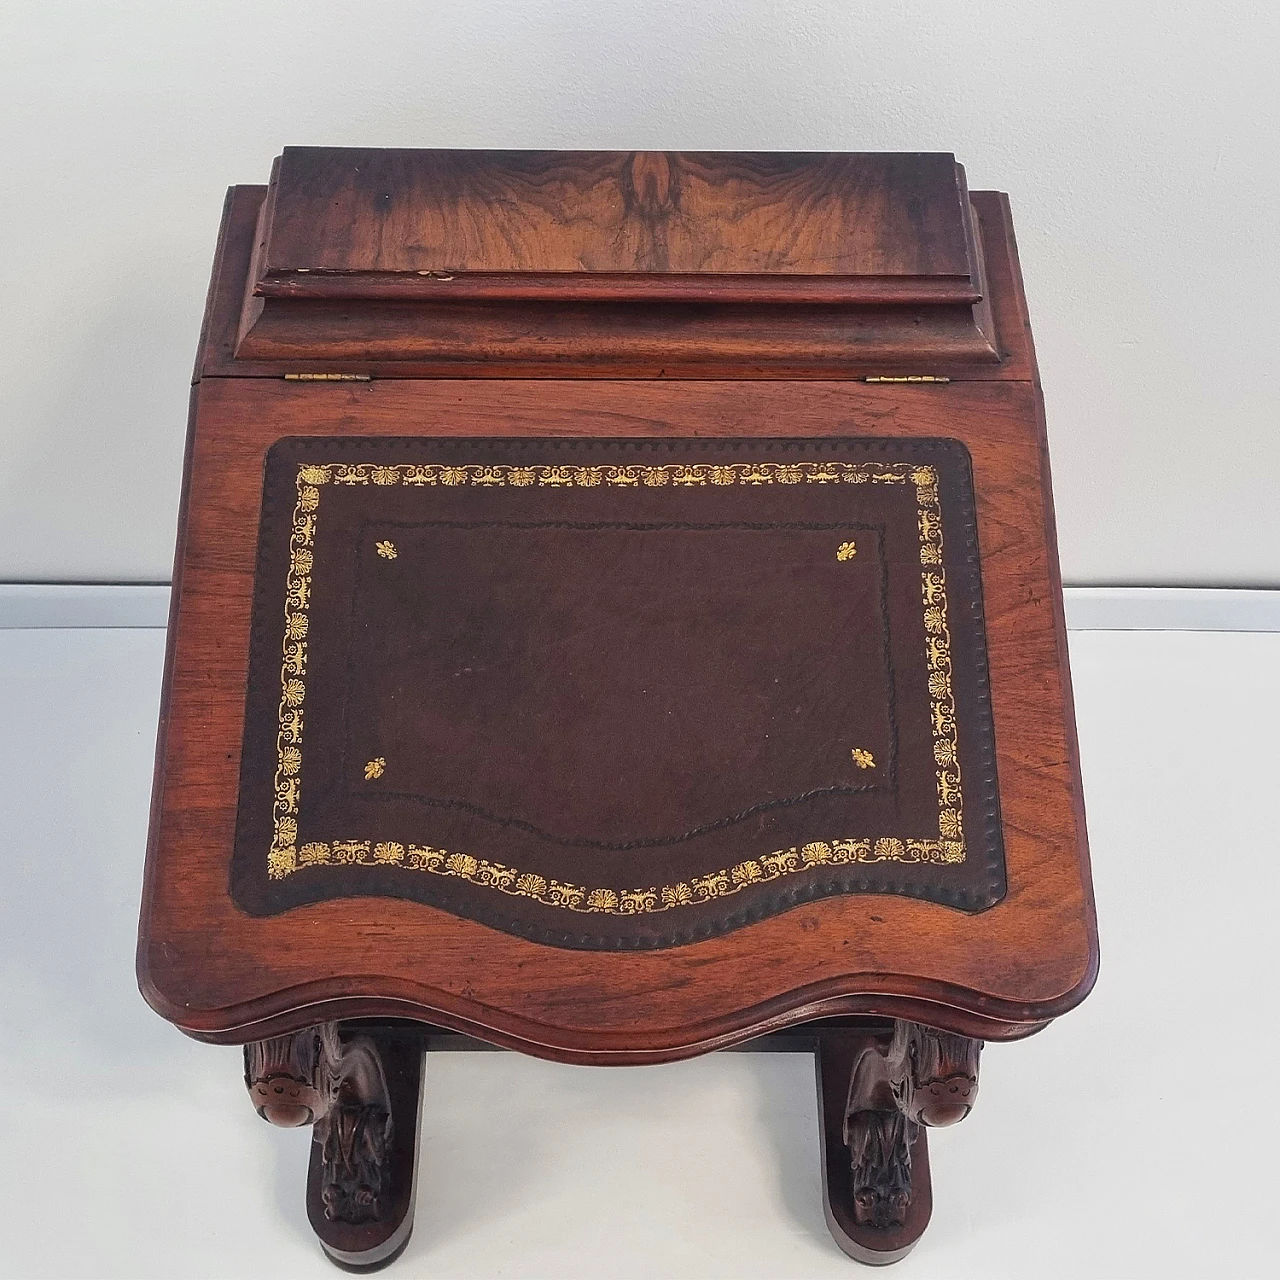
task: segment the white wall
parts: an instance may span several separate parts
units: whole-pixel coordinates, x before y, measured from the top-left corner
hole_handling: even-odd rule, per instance
[[[1069,582],[1280,584],[1280,422],[1276,348],[1280,335],[1278,7],[1272,2],[1093,3],[720,0],[508,0],[185,3],[181,0],[10,4],[0,19],[0,580],[164,580],[169,574],[189,376],[224,187],[263,181],[283,144],[653,148],[954,150],[975,187],[1010,191],[1046,385],[1064,570]]]

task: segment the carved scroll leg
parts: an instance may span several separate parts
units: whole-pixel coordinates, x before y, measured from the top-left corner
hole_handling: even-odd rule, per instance
[[[259,1113],[274,1123],[288,1125],[315,1124],[307,1186],[307,1215],[329,1259],[344,1269],[363,1271],[385,1266],[402,1252],[412,1231],[417,1165],[417,1148],[423,1074],[423,1042],[416,1027],[379,1024],[327,1024],[319,1028],[246,1046],[246,1082]]]
[[[893,1041],[892,1031],[822,1030],[819,1034],[816,1058],[823,1170],[824,1213],[834,1239],[844,1253],[865,1264],[882,1265],[898,1261],[909,1253],[927,1226],[933,1205],[925,1127],[909,1120],[896,1105],[888,1080],[887,1055]]]
[[[824,1187],[827,1221],[840,1248],[860,1261],[879,1265],[899,1260],[913,1247],[927,1225],[933,1207],[925,1128],[952,1125],[967,1116],[977,1096],[980,1042],[902,1021],[881,1029],[824,1028],[819,1030],[818,1072],[823,1141]]]

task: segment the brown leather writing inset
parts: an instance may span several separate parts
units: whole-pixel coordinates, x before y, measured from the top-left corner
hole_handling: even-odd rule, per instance
[[[372,893],[413,899],[552,945],[598,949],[673,946],[727,931],[808,900],[843,893],[901,893],[973,912],[998,901],[1005,889],[968,453],[956,441],[306,439],[281,441],[268,456],[232,889],[242,907],[264,915],[320,899]]]

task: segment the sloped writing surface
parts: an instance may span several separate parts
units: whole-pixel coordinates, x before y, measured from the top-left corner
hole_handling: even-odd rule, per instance
[[[899,893],[978,911],[1002,897],[1004,881],[971,483],[964,447],[946,440],[789,441],[296,440],[279,443],[268,458],[233,882],[236,900],[257,914],[354,893],[409,897],[553,945],[606,949],[681,945],[833,893]]]

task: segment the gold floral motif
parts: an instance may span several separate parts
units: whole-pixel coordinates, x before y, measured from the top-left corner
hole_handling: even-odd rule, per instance
[[[305,674],[306,658],[306,642],[296,641],[291,643],[287,641],[284,648],[283,665],[284,670],[287,674],[300,676]]]
[[[961,783],[951,665],[938,478],[934,468],[903,463],[789,463],[677,464],[585,467],[406,464],[310,464],[300,465],[285,587],[285,642],[283,647],[272,842],[267,857],[269,877],[277,880],[309,866],[388,865],[460,879],[566,910],[626,914],[657,912],[714,900],[752,885],[818,866],[890,861],[952,865],[966,859],[961,816]],[[939,839],[840,839],[781,850],[673,885],[621,890],[573,885],[461,853],[396,843],[346,840],[297,844],[301,785],[306,656],[314,538],[322,485],[369,485],[380,486],[408,485],[615,486],[807,484],[853,483],[914,484],[916,492],[928,685],[939,801]],[[367,780],[381,776],[387,762],[381,756],[364,766]],[[856,747],[851,754],[858,768],[875,767],[871,753]],[[857,550],[851,541],[838,548],[837,559],[851,559]],[[397,555],[393,543],[381,542],[377,552],[389,560]]]
[[[733,891],[734,886],[727,870],[720,870],[706,875],[694,878],[691,883],[695,894],[695,901],[708,901],[720,896],[727,895]]]
[[[581,887],[565,884],[552,878],[544,895],[540,900],[550,905],[573,910],[581,910],[588,892]]]
[[[336,841],[332,847],[335,858],[340,864],[354,865],[363,863],[370,856],[370,841]]]
[[[682,882],[672,886],[665,886],[660,890],[660,895],[663,906],[668,908],[680,905],[688,905],[692,900],[692,890],[688,884]]]
[[[297,869],[297,851],[291,846],[283,846],[273,845],[268,855],[268,866],[269,876],[274,879],[282,878]]]
[[[398,551],[393,542],[386,540],[382,540],[375,543],[377,555],[387,560],[393,560],[398,556]]]
[[[854,558],[858,552],[855,541],[845,541],[838,546],[836,556],[837,561],[842,562],[846,562]]]

